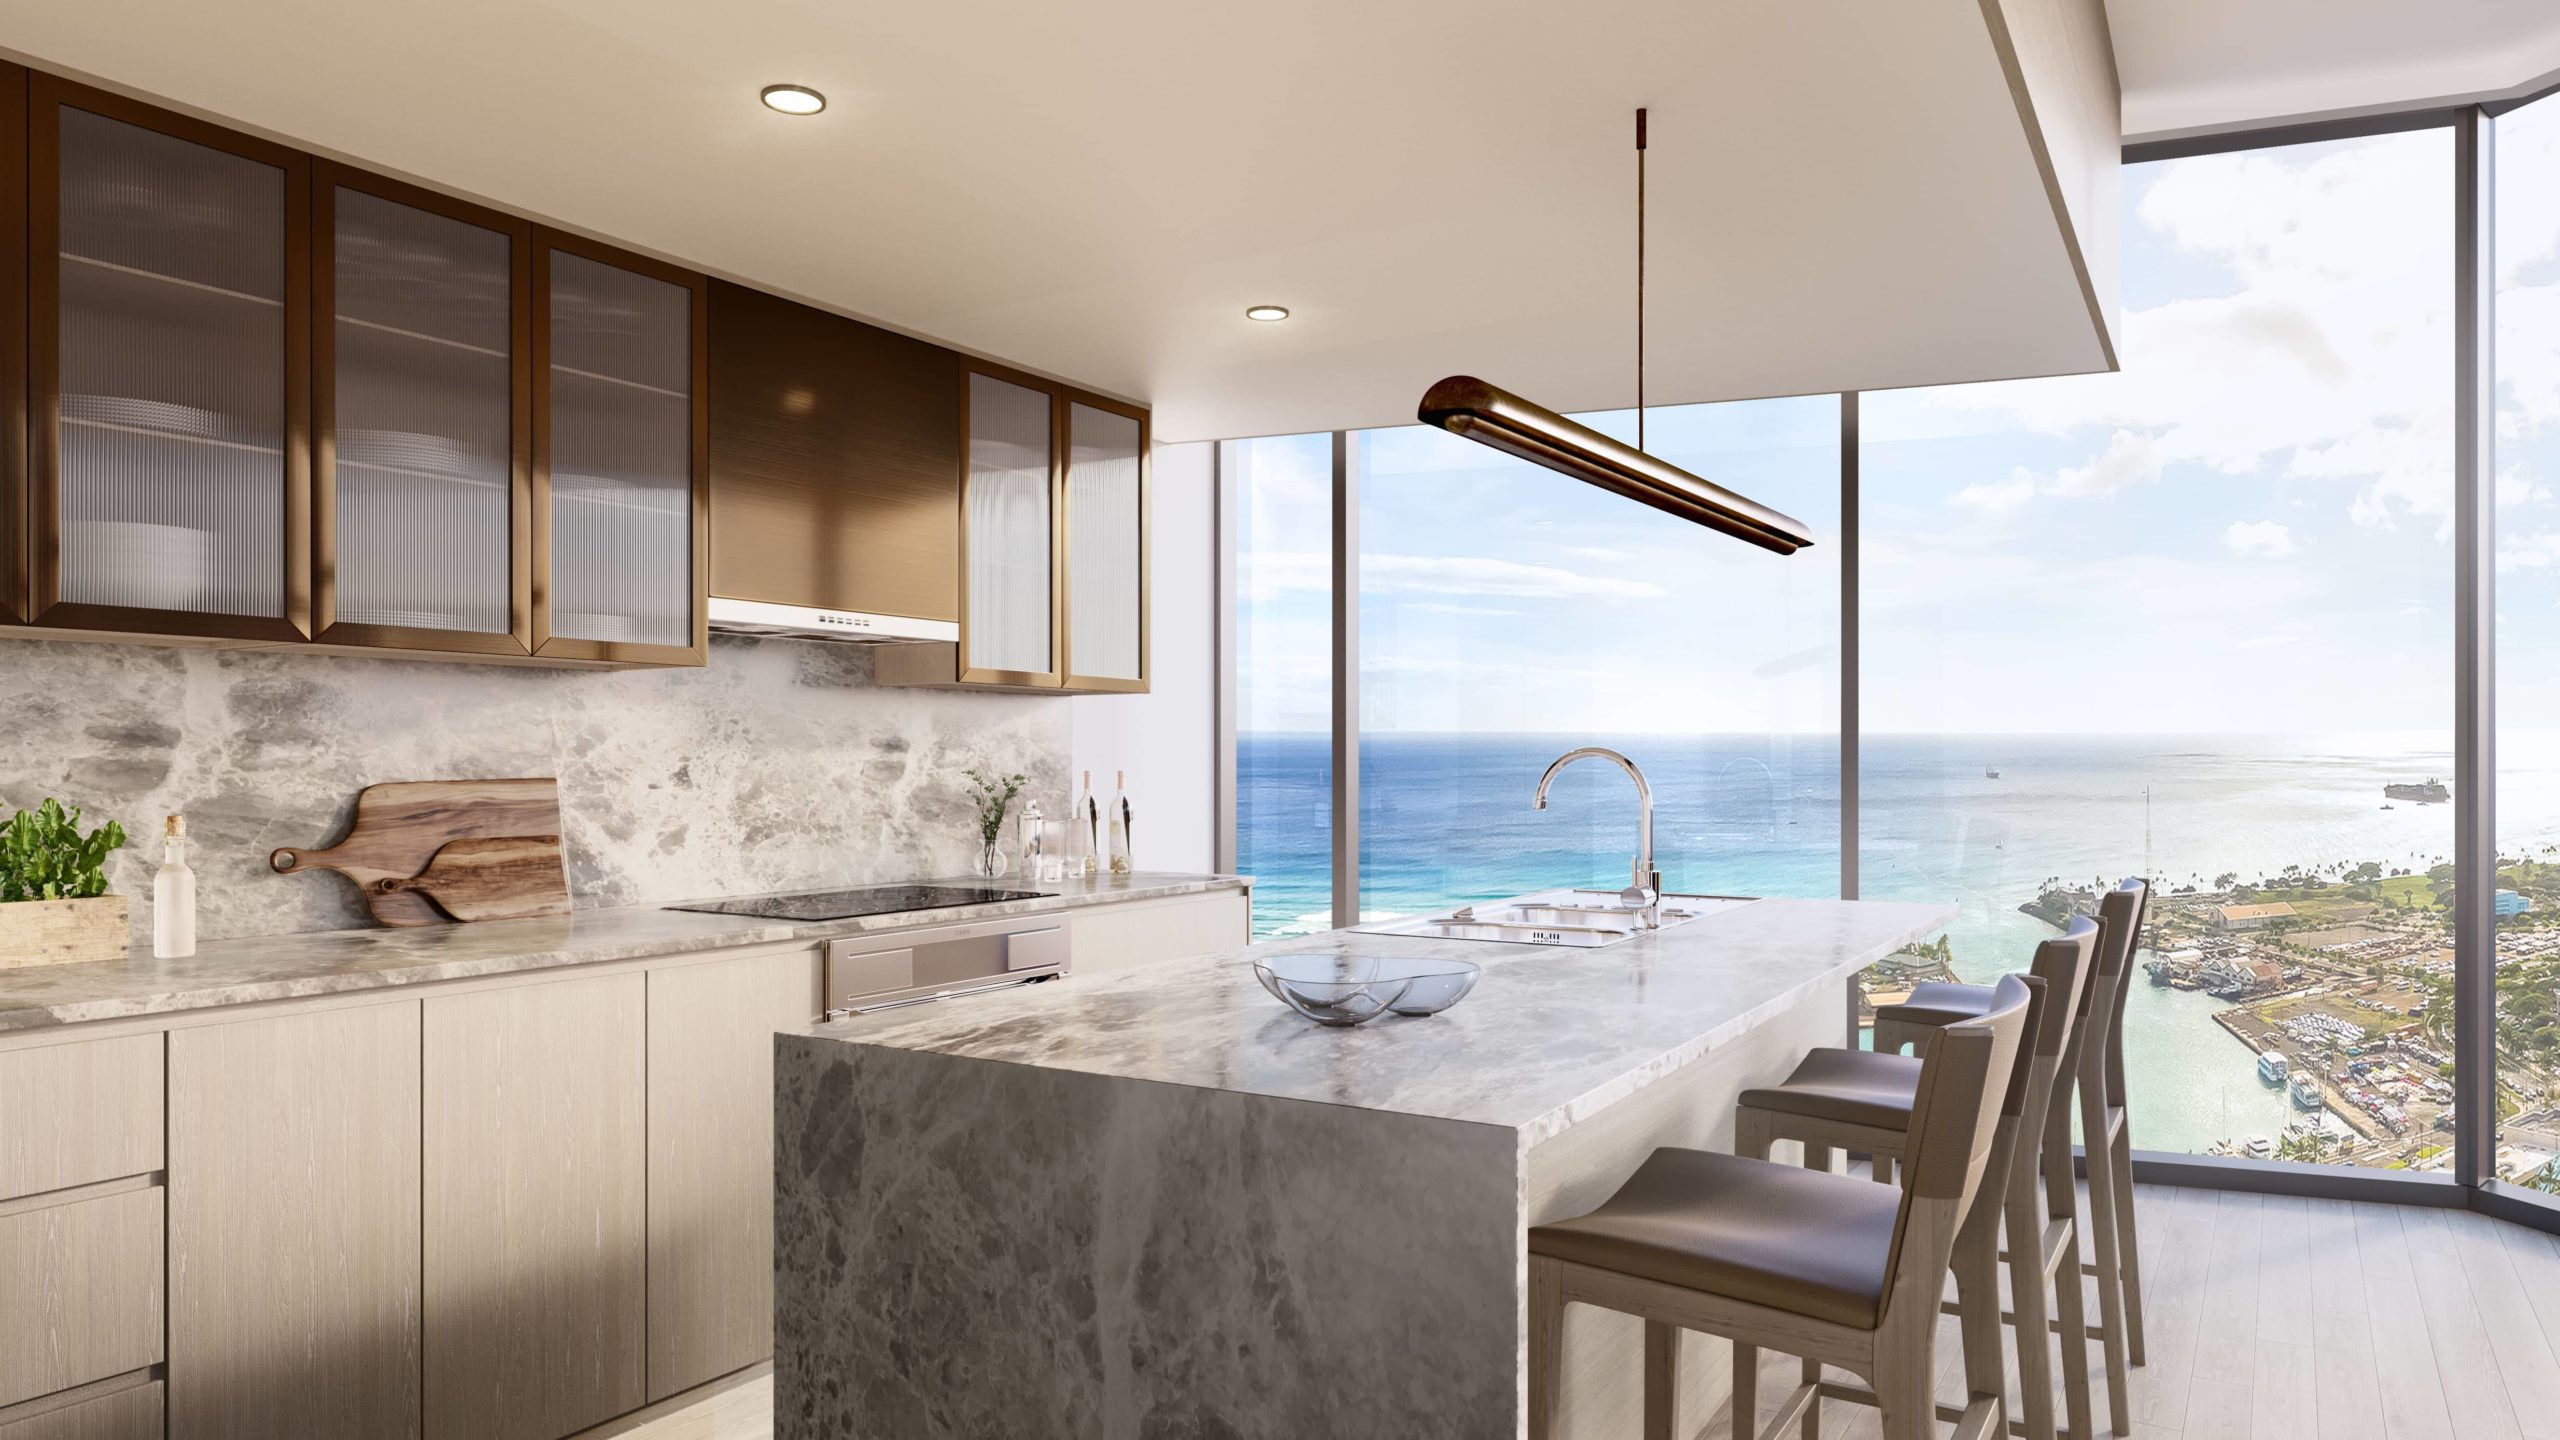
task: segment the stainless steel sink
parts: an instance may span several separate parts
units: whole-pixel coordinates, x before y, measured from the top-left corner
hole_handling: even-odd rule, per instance
[[[1622,903],[1617,891],[1567,890],[1538,893],[1495,902],[1485,902],[1439,914],[1366,923],[1353,927],[1356,932],[1597,949],[1647,934],[1635,907]],[[1667,894],[1660,896],[1659,929],[1669,929],[1724,909],[1750,903],[1754,897]]]

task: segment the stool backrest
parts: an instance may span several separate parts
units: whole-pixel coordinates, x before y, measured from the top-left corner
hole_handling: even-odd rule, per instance
[[[2011,1087],[2012,1072],[2026,1052],[2027,1019],[2044,982],[2011,974],[1997,982],[1991,1009],[1983,1016],[1944,1027],[1933,1037],[1922,1063],[1904,1157],[1905,1181],[1889,1263],[1887,1305],[1906,1279],[1936,1307],[1957,1230],[1979,1191],[1999,1128],[2001,1105]]]
[[[2026,1054],[2015,1068],[2003,1115],[2018,1120],[2027,1135],[2037,1134],[2052,1099],[2062,1083],[2058,1079],[2072,1034],[2085,1018],[2081,1002],[2088,989],[2100,927],[2087,917],[2074,917],[2062,936],[2044,940],[2037,948],[2029,973],[2043,982],[2043,990],[2030,1014]]]
[[[2099,929],[2096,967],[2084,1006],[2088,1015],[2073,1040],[2067,1067],[2108,1104],[2122,1104],[2121,1019],[2130,987],[2133,963],[2142,916],[2147,904],[2148,886],[2140,879],[2127,879],[2100,899],[2097,921]]]
[[[2147,880],[2139,878],[2129,878],[2121,882],[2115,894],[2131,893],[2131,914],[2127,929],[2123,970],[2115,989],[2113,1010],[2108,1027],[2106,1062],[2106,1092],[2109,1106],[2121,1108],[2126,1104],[2126,1082],[2124,1060],[2124,1017],[2151,893]]]

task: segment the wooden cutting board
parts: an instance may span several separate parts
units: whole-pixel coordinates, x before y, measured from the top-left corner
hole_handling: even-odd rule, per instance
[[[392,877],[377,881],[372,890],[380,896],[402,893],[423,894],[454,921],[471,922],[566,914],[570,908],[558,835],[455,840],[442,848],[423,872],[407,879]]]
[[[417,877],[446,846],[458,840],[560,835],[561,831],[556,779],[538,778],[384,783],[368,787],[358,795],[353,823],[340,843],[325,849],[278,849],[269,857],[272,869],[286,874],[325,869],[344,874],[360,888],[375,919],[384,925],[411,926],[450,923],[424,895],[404,890],[377,891],[380,880]]]

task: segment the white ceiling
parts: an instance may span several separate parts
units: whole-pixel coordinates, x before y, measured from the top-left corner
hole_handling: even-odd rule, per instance
[[[2123,129],[2128,140],[2230,128],[2254,122],[2338,114],[2487,96],[2560,73],[2560,4],[2553,0],[2106,0],[2123,89]]]
[[[1650,400],[1659,403],[2090,370],[2106,356],[1976,0],[1810,0],[1742,5],[1335,0],[1243,7],[1174,0],[907,0],[445,0],[433,5],[306,0],[124,0],[108,6],[13,0],[1,35],[19,54],[896,327],[1154,404],[1166,441],[1406,422],[1429,382],[1464,370],[1570,411],[1632,400],[1632,108],[1653,107]],[[832,101],[823,117],[789,120],[756,104],[764,83],[813,84]],[[1296,310],[1284,325],[1252,324],[1240,311],[1265,300]]]

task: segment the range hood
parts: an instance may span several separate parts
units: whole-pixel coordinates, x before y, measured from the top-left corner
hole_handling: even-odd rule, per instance
[[[956,643],[960,629],[955,622],[712,596],[707,603],[708,627],[715,632],[877,644],[928,642]]]

